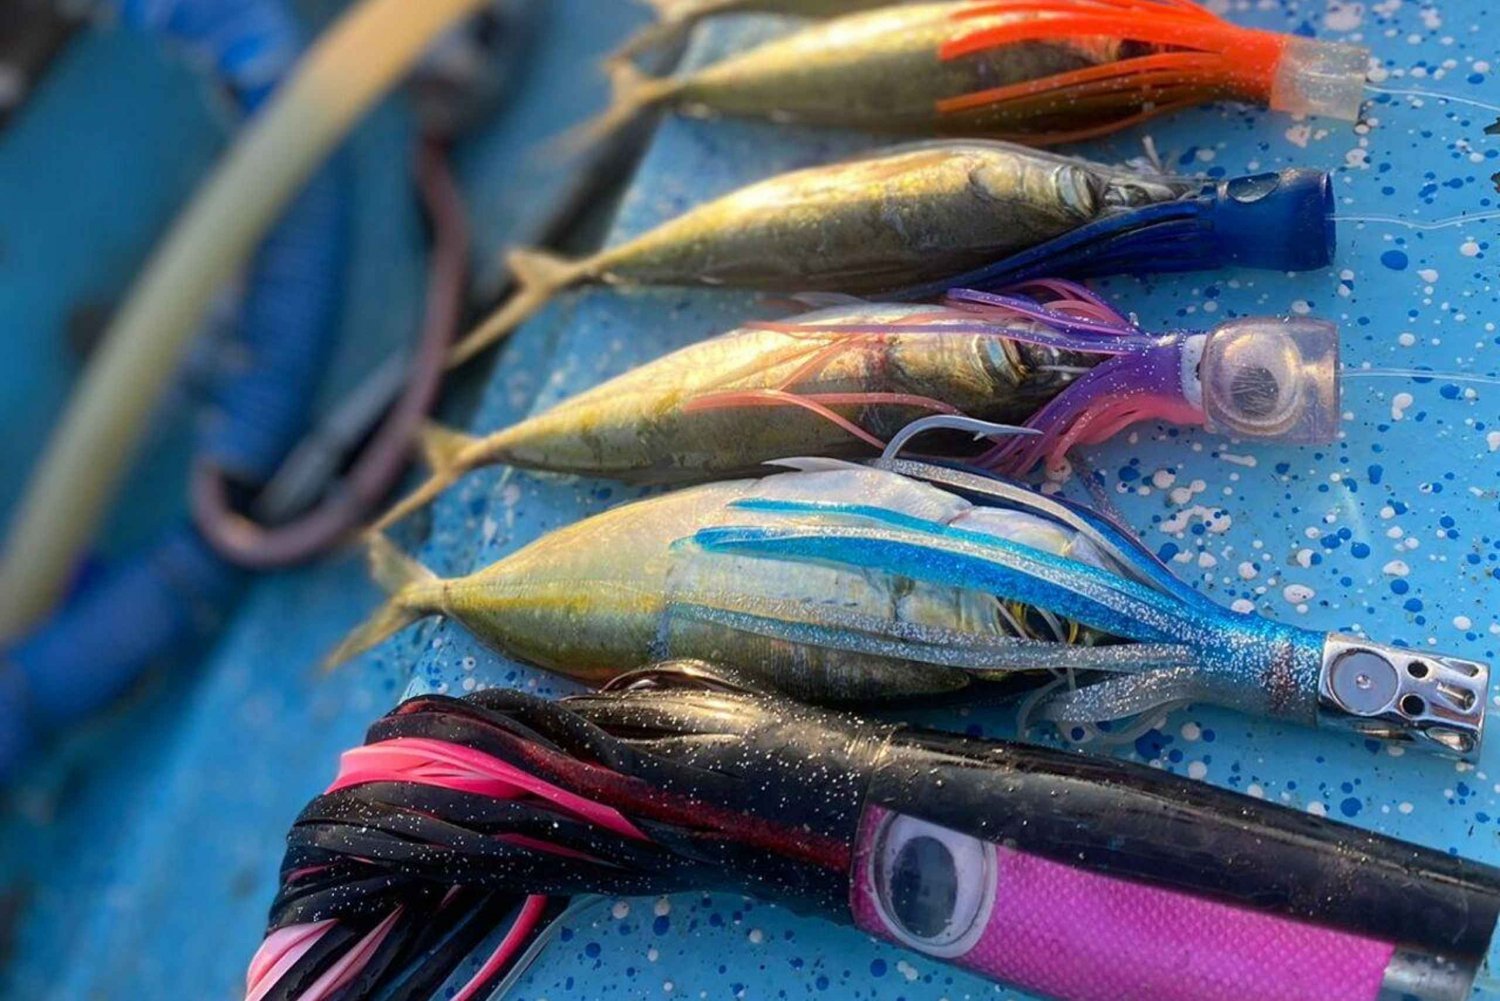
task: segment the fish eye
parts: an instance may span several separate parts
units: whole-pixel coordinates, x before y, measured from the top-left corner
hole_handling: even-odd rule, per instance
[[[994,846],[973,837],[914,817],[891,814],[881,824],[871,856],[872,880],[880,917],[888,932],[901,944],[931,955],[949,958],[963,955],[974,947],[987,925],[994,904],[997,876]]]

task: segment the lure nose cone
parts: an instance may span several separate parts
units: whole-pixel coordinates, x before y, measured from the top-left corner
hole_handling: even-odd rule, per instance
[[[1207,334],[1197,372],[1206,427],[1218,433],[1251,438],[1269,438],[1291,443],[1312,444],[1334,441],[1340,420],[1339,353],[1338,328],[1332,323],[1311,318],[1248,317],[1224,324]]]
[[[1349,121],[1357,121],[1363,104],[1370,53],[1364,47],[1294,36],[1288,38],[1272,82],[1268,105],[1286,113],[1327,116]]]
[[[1335,245],[1334,205],[1330,177],[1326,172],[1308,169],[1291,169],[1243,176],[1221,181],[1207,189],[1212,199],[1207,215],[1210,243],[1223,262],[1270,270],[1301,271],[1323,268],[1332,261]]]
[[[1319,721],[1379,739],[1423,743],[1468,759],[1479,751],[1489,678],[1488,664],[1373,643],[1354,636],[1332,633],[1325,641],[1319,687]]]

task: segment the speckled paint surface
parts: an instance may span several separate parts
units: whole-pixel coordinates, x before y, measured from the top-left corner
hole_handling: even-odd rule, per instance
[[[201,670],[201,678],[124,712],[84,744],[106,760],[87,769],[57,816],[52,793],[22,789],[0,839],[8,886],[19,872],[26,903],[0,983],[0,993],[20,998],[232,998],[262,928],[287,823],[335,771],[335,754],[405,689],[462,692],[497,684],[562,694],[566,683],[496,657],[448,622],[415,627],[329,681],[307,667],[377,599],[350,562],[272,577],[258,584]],[[1347,382],[1343,439],[1330,448],[1270,448],[1152,427],[1086,454],[1116,506],[1183,578],[1218,599],[1308,627],[1361,630],[1378,639],[1495,660],[1500,636],[1500,388],[1442,378],[1366,378]],[[661,899],[600,900],[569,918],[512,996],[529,1001],[613,999],[1020,999],[1024,996],[866,936],[741,897],[685,895]],[[1247,271],[1097,283],[1149,328],[1205,326],[1239,314],[1309,311],[1342,324],[1346,367],[1420,368],[1490,375],[1500,371],[1500,312],[1492,276],[1496,221],[1424,231],[1383,223],[1343,224],[1335,267],[1295,277]],[[1483,133],[1494,116],[1439,102],[1377,96],[1363,125],[1304,121],[1230,107],[1199,110],[1082,150],[1103,160],[1139,157],[1147,134],[1170,170],[1224,175],[1291,165],[1334,169],[1341,215],[1432,220],[1495,210],[1500,138]],[[1136,760],[1474,858],[1500,864],[1500,738],[1474,768],[1415,753],[1397,755],[1357,740],[1193,708],[1118,753]],[[604,289],[567,296],[511,340],[474,425],[490,430],[650,358],[768,311],[755,297],[709,292],[616,293]],[[1372,45],[1386,87],[1426,89],[1500,103],[1494,41],[1500,15],[1480,0],[1344,2],[1215,3],[1235,21]],[[640,16],[625,0],[544,0],[556,9],[533,71],[540,82],[460,159],[486,258],[525,220],[523,182],[546,177],[545,163],[517,156],[523,142],[549,134],[590,89],[587,48]],[[757,125],[666,120],[615,224],[616,241],[749,180],[874,145],[872,139]],[[637,495],[616,485],[488,470],[471,476],[438,503],[422,558],[443,574],[469,572],[553,528]],[[408,328],[418,273],[409,258],[411,216],[392,212],[372,219],[362,309],[352,321]],[[771,22],[729,18],[698,39],[693,58],[704,60],[775,29]],[[1001,716],[930,714],[923,722],[1006,737]],[[386,137],[367,138],[371,157],[399,157],[400,129],[385,118]],[[396,177],[369,197],[402,205]]]
[[[1493,661],[1500,642],[1500,387],[1436,376],[1349,378],[1341,439],[1329,448],[1276,448],[1149,426],[1085,455],[1115,505],[1179,575],[1219,601],[1313,628],[1363,631],[1378,639]],[[844,929],[738,897],[690,895],[657,900],[607,900],[571,919],[514,992],[526,1001],[608,998],[855,998],[873,1001],[1018,997],[1022,995]],[[1485,375],[1500,370],[1494,220],[1423,231],[1386,222],[1345,222],[1334,267],[1296,276],[1247,271],[1104,281],[1096,285],[1150,329],[1201,327],[1250,313],[1314,313],[1342,325],[1345,369],[1412,368]],[[1425,222],[1494,210],[1500,139],[1483,132],[1495,116],[1434,100],[1376,95],[1359,126],[1223,107],[1195,111],[1083,150],[1101,160],[1138,157],[1146,135],[1168,169],[1221,176],[1299,165],[1332,169],[1341,217],[1397,216]],[[1308,811],[1486,861],[1500,863],[1500,741],[1490,744],[1476,767],[1386,748],[1344,735],[1278,726],[1223,712],[1190,708],[1119,752],[1123,756]],[[722,330],[768,306],[750,296],[711,292],[593,290],[568,296],[520,332],[495,376],[475,428],[492,429],[682,344]],[[1436,90],[1494,102],[1497,14],[1480,2],[1387,3],[1215,4],[1238,22],[1366,43],[1376,50],[1381,87]],[[755,124],[665,120],[611,234],[617,241],[747,181],[874,145],[871,139]],[[438,503],[422,558],[444,575],[471,571],[559,525],[638,495],[619,486],[490,470],[469,477]],[[451,623],[428,623],[389,643],[364,663],[413,663],[412,691],[467,692],[486,685],[515,685],[553,695],[568,684],[497,657]],[[728,18],[699,38],[693,56],[700,61],[776,29],[770,22]],[[926,722],[997,736],[1009,734],[1000,715],[930,716]],[[1081,497],[1076,479],[1061,488]]]

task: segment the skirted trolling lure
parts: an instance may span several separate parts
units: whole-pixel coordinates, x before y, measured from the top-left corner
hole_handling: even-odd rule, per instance
[[[1373,643],[1351,635],[1317,632],[1225,609],[1182,582],[1126,531],[1099,514],[975,472],[898,459],[861,464],[808,459],[784,461],[801,471],[704,485],[630,503],[559,529],[468,577],[440,580],[378,536],[371,549],[373,573],[392,597],[331,656],[335,664],[423,617],[448,614],[497,650],[597,687],[624,669],[661,659],[692,658],[738,664],[753,685],[816,703],[908,705],[923,701],[980,701],[1028,693],[1018,712],[1023,726],[1044,719],[1075,740],[1098,736],[1095,723],[1151,725],[1168,709],[1198,701],[1310,725],[1341,726],[1366,735],[1468,755],[1479,746],[1489,672],[1482,663]]]
[[[1041,459],[1057,466],[1073,445],[1098,443],[1139,421],[1163,419],[1246,437],[1322,443],[1334,439],[1339,421],[1338,334],[1331,323],[1305,317],[1234,319],[1206,332],[1145,333],[1088,289],[1069,281],[1037,279],[1000,294],[954,289],[939,306],[851,302],[781,321],[754,323],[674,352],[484,438],[432,426],[423,440],[433,477],[384,516],[377,527],[393,522],[436,495],[466,471],[492,463],[650,483],[669,483],[748,473],[787,454],[858,458],[878,454],[919,418],[935,426],[920,442],[942,454],[969,454],[968,464],[1011,474],[1027,473]],[[979,451],[943,415],[1025,426],[1041,432]]]
[[[304,809],[291,829],[267,936],[248,970],[249,1001],[476,999],[504,994],[538,952],[567,897],[585,894],[629,896],[715,891],[749,895],[844,924],[988,978],[1064,1001],[1244,1001],[1467,1001],[1500,917],[1500,870],[1129,762],[873,722],[723,686],[710,666],[674,664],[641,673],[633,688],[550,701],[508,690],[411,698],[371,727],[364,746],[345,752],[336,780]]]
[[[700,114],[723,114],[879,132],[984,136],[1047,144],[1095,138],[1166,113],[1225,99],[1295,114],[1316,114],[1356,121],[1363,99],[1369,51],[1361,47],[1234,25],[1192,0],[944,0],[888,5],[823,21],[676,77],[646,78],[624,63],[617,64],[615,104],[592,127],[596,134],[617,127],[650,108],[670,107]]]
[[[780,292],[893,293],[912,300],[940,294],[952,286],[996,290],[1033,277],[1186,271],[1236,265],[1292,272],[1320,268],[1331,260],[1334,241],[1333,202],[1328,174],[1312,170],[1287,170],[1214,181],[1145,173],[993,141],[967,140],[909,144],[769,178],[693,208],[645,233],[580,260],[565,260],[531,251],[515,251],[509,261],[521,289],[459,345],[455,360],[463,360],[507,334],[566,288],[589,284],[703,286]]]

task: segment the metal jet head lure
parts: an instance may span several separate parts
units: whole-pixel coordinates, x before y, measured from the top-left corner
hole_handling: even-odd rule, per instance
[[[629,896],[715,891],[749,895],[843,924],[983,976],[1063,1001],[1240,1001],[1252,997],[1290,1001],[1467,1001],[1500,916],[1500,870],[1132,763],[1019,744],[892,726],[723,687],[707,665],[663,665],[640,682],[645,690],[596,693],[553,702],[506,690],[411,699],[371,727],[365,745],[345,753],[333,784],[305,808],[291,829],[266,939],[248,969],[249,1001],[480,998],[502,995],[541,949],[566,897],[585,894]],[[499,944],[479,948],[499,928]]]
[[[492,463],[649,483],[669,483],[748,473],[784,455],[862,458],[896,447],[918,430],[929,453],[969,455],[968,464],[1011,474],[1025,474],[1043,458],[1056,467],[1073,445],[1101,442],[1133,423],[1161,419],[1243,437],[1321,443],[1334,439],[1339,419],[1337,327],[1318,319],[1254,317],[1232,320],[1206,332],[1146,333],[1083,286],[1057,279],[1030,281],[1001,295],[955,289],[937,306],[851,302],[777,322],[754,323],[674,352],[558,404],[543,413],[482,438],[431,426],[424,439],[433,478],[383,516],[376,528],[392,523],[438,494],[465,472]],[[1029,427],[1040,434],[1012,439],[976,455],[965,419]]]
[[[654,79],[617,63],[615,103],[589,130],[596,135],[620,127],[648,109],[669,107],[700,115],[719,114],[882,132],[984,136],[1047,144],[1094,138],[1163,114],[1224,99],[1293,113],[1357,120],[1363,99],[1369,55],[1366,48],[1234,25],[1190,0],[946,0],[888,5],[823,21],[680,76]]]
[[[1479,746],[1489,672],[1482,663],[1373,643],[1351,635],[1317,632],[1225,609],[1182,582],[1126,531],[1103,516],[985,475],[905,460],[876,460],[868,466],[812,459],[786,462],[804,471],[704,485],[630,503],[555,531],[468,577],[442,581],[379,538],[371,550],[374,573],[392,597],[332,655],[335,663],[430,615],[449,615],[496,649],[597,687],[625,668],[671,657],[733,662],[752,674],[750,684],[814,703],[907,705],[925,701],[979,701],[1029,692],[1018,710],[1022,725],[1043,719],[1076,740],[1100,736],[1095,724],[1113,724],[1116,740],[1152,725],[1169,709],[1195,701],[1467,755]]]
[[[509,258],[521,289],[458,347],[455,360],[464,360],[509,332],[565,289],[588,284],[706,286],[781,292],[895,293],[904,300],[931,297],[955,286],[993,291],[1033,277],[1188,271],[1234,265],[1297,272],[1327,265],[1334,249],[1333,201],[1328,174],[1311,170],[1288,170],[1215,181],[1142,173],[998,142],[970,140],[929,142],[896,147],[844,162],[799,170],[759,182],[701,205],[643,234],[580,260],[564,260],[528,250]]]

